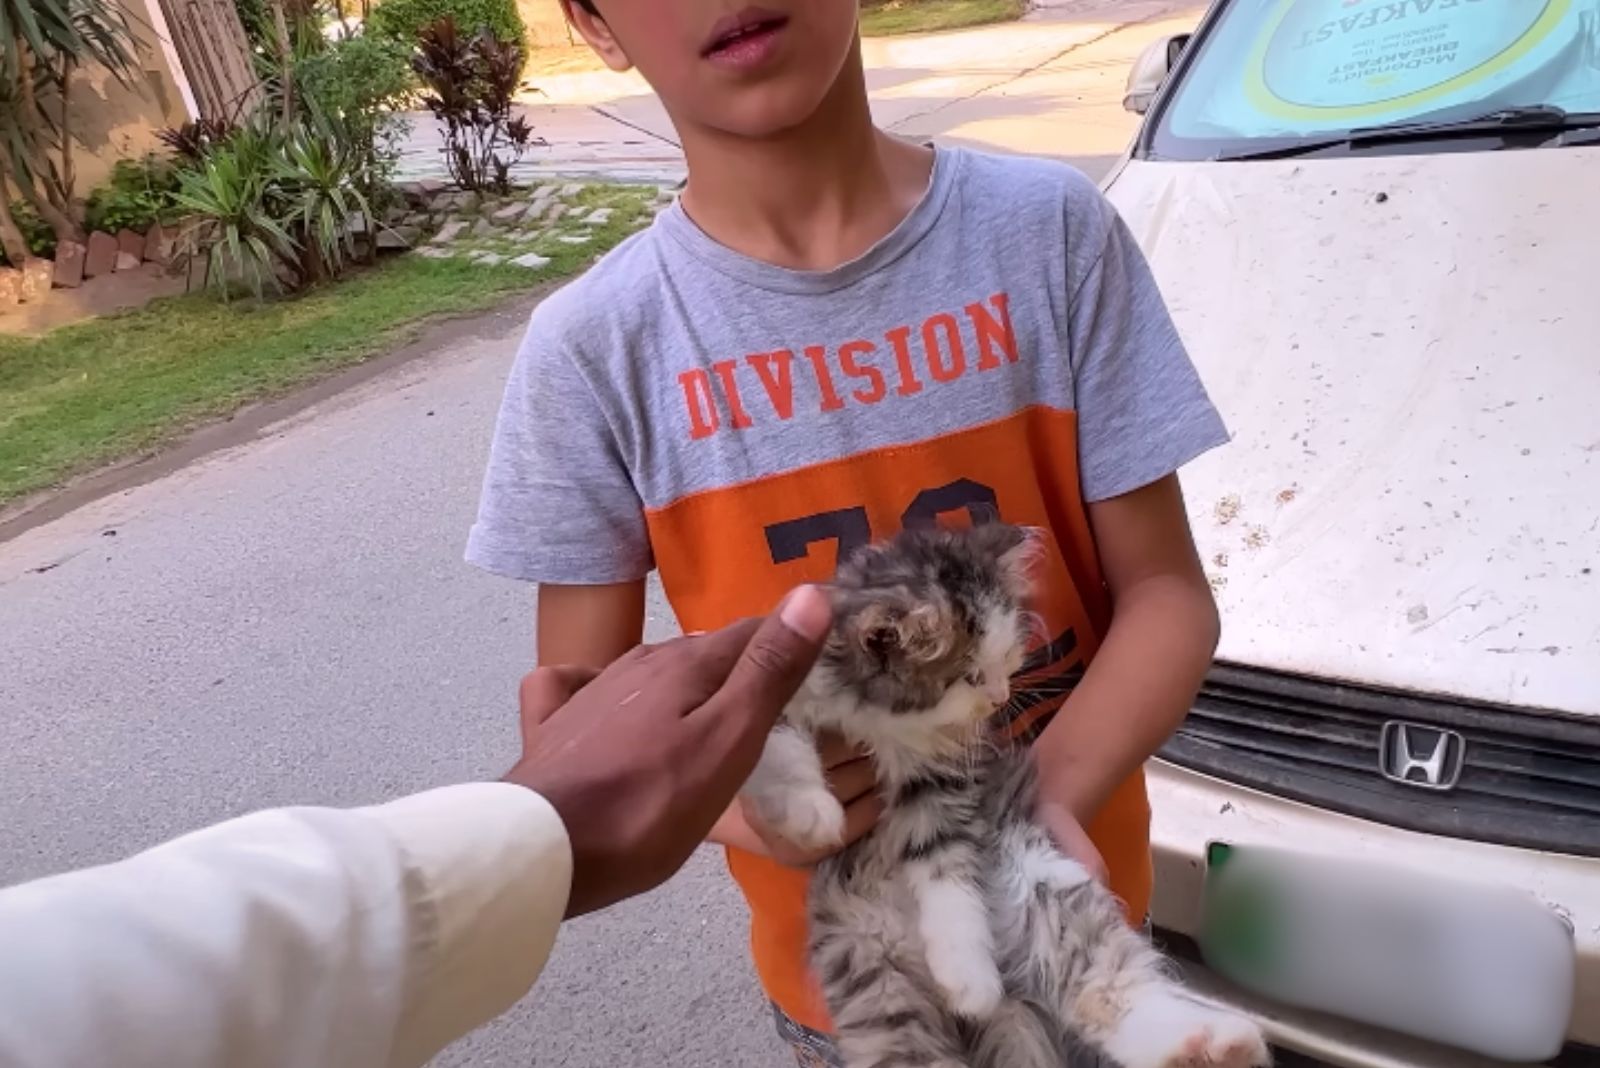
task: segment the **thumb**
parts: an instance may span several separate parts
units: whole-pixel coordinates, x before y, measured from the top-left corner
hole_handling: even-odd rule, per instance
[[[691,713],[691,717],[712,720],[707,726],[764,737],[812,668],[832,624],[832,608],[826,595],[815,586],[803,586],[795,590],[772,616],[767,618],[746,645],[724,684],[710,700]]]

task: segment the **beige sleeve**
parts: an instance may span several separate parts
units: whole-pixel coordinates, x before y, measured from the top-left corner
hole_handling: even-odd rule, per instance
[[[565,830],[547,801],[520,787],[494,783],[448,787],[364,810],[292,809],[259,813],[203,830],[119,863],[0,890],[0,1063],[12,1068],[100,1068],[111,1063],[126,1068],[251,1068],[299,1064],[355,1068],[421,1065],[449,1042],[505,1010],[528,990],[546,960],[566,905],[573,863]]]

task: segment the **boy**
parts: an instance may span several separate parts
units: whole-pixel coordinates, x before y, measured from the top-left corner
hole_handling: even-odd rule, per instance
[[[1003,520],[1048,531],[1038,611],[1051,639],[1031,656],[996,729],[1033,745],[1043,778],[1039,815],[1066,850],[1108,880],[1137,924],[1149,905],[1148,807],[1139,768],[1183,719],[1216,646],[1217,613],[1188,530],[1176,469],[1226,438],[1130,235],[1091,183],[1062,164],[909,145],[873,127],[852,0],[640,0],[562,0],[575,27],[612,69],[637,66],[659,94],[679,133],[691,176],[678,204],[535,312],[506,393],[468,558],[488,570],[539,583],[539,660],[601,667],[641,641],[645,575],[656,568],[683,628],[700,631],[767,610],[795,584],[829,578],[838,558],[905,525]],[[827,1015],[805,966],[805,857],[733,807],[713,833],[751,907],[754,962],[783,1031],[805,1063],[831,1062]],[[830,776],[859,836],[876,816],[870,768],[853,753],[839,752]]]

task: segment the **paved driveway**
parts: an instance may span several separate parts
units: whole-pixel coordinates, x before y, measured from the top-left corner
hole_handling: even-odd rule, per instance
[[[874,113],[880,123],[905,136],[1065,158],[1098,178],[1115,162],[1136,127],[1135,119],[1122,110],[1121,99],[1128,67],[1145,45],[1163,35],[1193,28],[1203,8],[1185,0],[1046,0],[1024,21],[939,35],[869,40],[863,44]],[[525,113],[550,146],[532,151],[519,171],[530,177],[545,173],[602,174],[622,179],[677,179],[684,173],[672,126],[658,100],[638,75],[588,69],[542,76],[535,70]],[[420,116],[401,167],[406,177],[439,173],[438,137],[429,119]]]

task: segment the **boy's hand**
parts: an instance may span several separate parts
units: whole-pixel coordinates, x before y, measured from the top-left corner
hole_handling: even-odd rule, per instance
[[[567,915],[577,916],[655,887],[678,870],[724,811],[755,766],[771,728],[813,664],[832,621],[828,599],[819,590],[803,586],[769,619],[746,621],[713,633],[634,650],[601,673],[581,668],[546,668],[529,675],[522,685],[523,757],[505,780],[534,789],[554,806],[566,826],[574,857],[574,875]]]
[[[874,767],[867,755],[835,737],[826,736],[821,740],[820,753],[831,791],[844,808],[846,820],[843,841],[836,847],[817,849],[802,847],[784,837],[762,822],[755,806],[739,803],[722,822],[720,840],[769,856],[787,866],[809,868],[862,837],[875,826],[882,812],[882,803],[878,793]],[[755,841],[742,840],[737,828],[730,829],[727,824],[738,814]]]
[[[1081,864],[1093,879],[1103,884],[1108,882],[1109,874],[1105,861],[1085,830],[1067,805],[1052,798],[1046,784],[1048,780],[1041,777],[1039,797],[1035,809],[1035,818],[1047,831],[1063,854]]]

